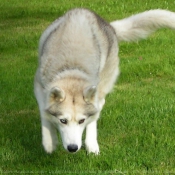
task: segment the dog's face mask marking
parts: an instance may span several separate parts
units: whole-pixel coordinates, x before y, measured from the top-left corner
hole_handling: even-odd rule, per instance
[[[60,132],[64,148],[70,152],[74,152],[78,151],[81,147],[82,143],[82,135],[84,130],[87,125],[93,121],[96,116],[98,112],[98,106],[96,106],[92,103],[95,101],[96,91],[96,87],[94,86],[93,86],[85,88],[82,92],[82,94],[77,94],[73,96],[71,95],[73,94],[66,93],[61,89],[57,87],[52,88],[50,92],[48,100],[50,105],[47,109],[46,111],[50,114],[50,119],[51,121],[56,127]]]

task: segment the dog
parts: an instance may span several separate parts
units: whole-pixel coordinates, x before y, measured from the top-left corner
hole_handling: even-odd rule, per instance
[[[99,119],[100,113],[105,103],[105,97],[111,90],[119,75],[119,57],[118,59],[119,45],[120,41],[134,41],[145,38],[150,34],[160,28],[168,28],[175,29],[175,13],[170,11],[157,9],[143,12],[124,19],[109,23],[90,10],[81,8],[77,8],[69,11],[63,16],[59,18],[55,21],[45,30],[40,39],[39,46],[39,61],[37,70],[35,75],[34,86],[34,90],[40,112],[42,129],[42,143],[46,152],[51,154],[56,148],[58,143],[57,130],[60,132],[64,148],[69,152],[74,153],[80,149],[82,144],[82,133],[86,127],[86,132],[85,145],[88,153],[99,154],[99,146],[97,140],[97,120]]]

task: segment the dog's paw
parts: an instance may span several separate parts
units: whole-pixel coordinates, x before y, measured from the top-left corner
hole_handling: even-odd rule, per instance
[[[87,152],[90,153],[94,153],[95,155],[99,155],[100,151],[99,150],[99,146],[97,142],[97,141],[93,142],[87,142],[85,143]]]
[[[57,144],[53,144],[48,142],[44,142],[43,140],[43,146],[46,152],[50,154],[54,151],[56,150]]]

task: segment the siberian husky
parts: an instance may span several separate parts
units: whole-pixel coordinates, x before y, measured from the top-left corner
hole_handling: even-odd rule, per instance
[[[99,153],[99,146],[97,140],[97,121],[104,104],[105,104],[105,97],[111,90],[119,74],[119,61],[118,54],[119,48],[118,44],[122,41],[133,41],[145,38],[154,31],[160,28],[170,28],[175,29],[175,13],[170,11],[157,9],[143,12],[124,19],[108,23],[96,14],[86,9],[74,9],[69,11],[63,16],[59,18],[55,21],[45,30],[40,39],[39,48],[39,62],[35,77],[34,89],[36,98],[38,103],[41,117],[42,131],[42,143],[46,152],[51,153],[55,150],[58,142],[57,133],[57,129],[60,132],[64,148],[72,153],[77,151],[81,148],[82,142],[82,133],[86,127],[86,133],[85,144],[87,151],[97,154]]]

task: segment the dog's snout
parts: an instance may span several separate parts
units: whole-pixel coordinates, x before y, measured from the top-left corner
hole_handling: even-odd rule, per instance
[[[78,146],[74,144],[70,144],[70,146],[69,144],[67,148],[69,152],[76,152],[78,150]]]

